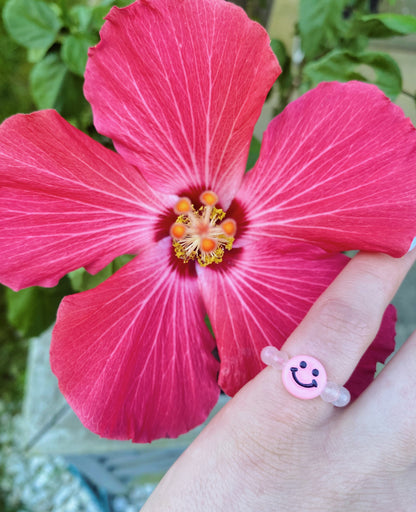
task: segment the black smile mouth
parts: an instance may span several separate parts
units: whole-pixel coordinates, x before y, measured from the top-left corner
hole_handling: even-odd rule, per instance
[[[296,367],[291,367],[290,369],[292,373],[292,376],[295,382],[300,386],[306,388],[310,388],[317,387],[318,385],[316,380],[314,379],[313,378],[311,383],[302,383],[302,382],[298,380],[296,373],[298,370],[298,368]]]

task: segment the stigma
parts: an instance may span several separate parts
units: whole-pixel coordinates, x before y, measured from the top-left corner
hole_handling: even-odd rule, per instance
[[[225,212],[216,206],[218,198],[214,191],[206,190],[199,197],[201,205],[197,210],[188,197],[180,197],[174,207],[174,211],[178,216],[175,223],[170,227],[170,234],[172,238],[175,255],[185,263],[195,259],[202,267],[214,263],[221,263],[225,250],[231,250],[237,228],[235,220],[231,218],[226,218]]]

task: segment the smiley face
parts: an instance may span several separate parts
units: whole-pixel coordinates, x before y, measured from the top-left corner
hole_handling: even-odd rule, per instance
[[[300,355],[292,358],[287,362],[282,371],[282,378],[285,388],[293,395],[298,398],[305,399],[311,399],[320,395],[325,387],[327,382],[326,372],[322,364],[316,359],[310,356]]]

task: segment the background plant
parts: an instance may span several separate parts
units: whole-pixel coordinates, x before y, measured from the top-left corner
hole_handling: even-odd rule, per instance
[[[277,87],[279,98],[275,112],[280,112],[295,95],[305,92],[323,81],[335,80],[340,81],[357,80],[376,84],[393,102],[401,92],[410,96],[416,101],[415,91],[404,91],[402,85],[402,76],[398,63],[387,53],[371,49],[371,43],[377,40],[416,34],[416,16],[393,13],[377,13],[379,1],[357,0],[300,0],[297,32],[300,42],[300,49],[293,56],[279,39],[271,42],[284,70]],[[395,1],[389,1],[390,5],[394,5]]]

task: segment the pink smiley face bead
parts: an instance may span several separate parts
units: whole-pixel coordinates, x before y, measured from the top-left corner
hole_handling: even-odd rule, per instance
[[[299,355],[290,359],[285,365],[282,370],[282,378],[284,386],[290,394],[301,399],[311,399],[315,398],[321,394],[325,388],[327,383],[327,377],[326,372],[322,364],[316,359],[310,356],[304,355]]]

